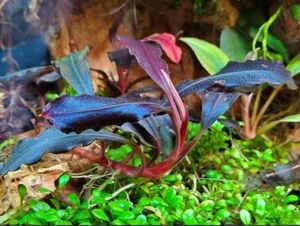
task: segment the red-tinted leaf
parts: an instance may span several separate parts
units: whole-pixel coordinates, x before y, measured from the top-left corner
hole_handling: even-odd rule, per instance
[[[148,43],[133,39],[125,37],[118,37],[119,43],[124,47],[128,48],[130,54],[135,56],[139,64],[152,79],[161,87],[164,91],[169,90],[169,83],[170,79],[165,76],[162,71],[163,71],[168,75],[169,73],[168,66],[165,61],[161,59],[162,52],[160,48],[157,46],[152,45]]]
[[[149,115],[162,112],[166,109],[160,105],[152,102],[147,102],[140,99],[116,98],[101,97],[88,95],[82,95],[77,97],[63,96],[49,103],[45,108],[42,115],[49,120],[50,123],[64,131],[82,131],[89,128],[98,129],[108,125],[119,125],[126,122],[131,122],[139,120]]]
[[[166,54],[170,60],[174,62],[174,63],[178,63],[181,59],[182,52],[181,48],[176,45],[176,39],[174,35],[168,33],[164,33],[160,34],[156,33],[143,39],[143,40],[148,41],[153,41],[159,44]]]

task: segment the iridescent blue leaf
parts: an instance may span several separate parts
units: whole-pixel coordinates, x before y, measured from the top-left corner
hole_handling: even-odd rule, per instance
[[[249,60],[243,63],[234,62],[230,62],[219,72],[213,76],[202,78],[195,80],[187,80],[178,85],[177,89],[181,97],[193,93],[199,93],[203,92],[211,87],[215,86],[219,86],[229,88],[241,92],[247,92],[252,91],[258,86],[266,83],[272,86],[276,86],[285,84],[291,89],[296,89],[297,87],[294,81],[290,75],[285,69],[282,63],[273,61],[259,60],[251,61]]]
[[[241,94],[242,93],[234,92],[210,91],[208,91],[204,96],[202,105],[201,124],[201,130],[205,130],[215,122],[218,118],[220,116],[226,112],[231,106],[234,102]]]
[[[169,154],[172,149],[174,145],[175,134],[172,122],[169,116],[166,113],[165,115],[151,116],[145,118],[135,123],[124,123],[121,127],[121,129],[127,132],[131,132],[137,136],[143,144],[154,147],[158,146],[163,154]]]
[[[32,164],[40,160],[43,155],[47,152],[54,153],[60,153],[69,151],[73,148],[80,145],[87,145],[96,140],[111,142],[115,142],[128,143],[129,141],[123,137],[119,135],[111,133],[107,131],[100,131],[86,130],[80,134],[72,133],[66,134],[57,129],[53,128],[50,128],[40,133],[36,138],[26,138],[20,141],[13,150],[11,155],[5,162],[0,164],[0,174],[5,174],[9,171],[17,170],[22,164]]]
[[[43,111],[42,116],[48,119],[51,124],[59,128],[63,131],[82,131],[89,128],[98,129],[108,125],[121,125],[121,123],[138,121],[147,116],[165,111],[165,109],[159,104],[145,101],[141,99],[121,98],[114,98],[102,97],[87,95],[82,95],[77,97],[63,96],[56,99],[48,104]]]
[[[58,60],[54,61],[54,65],[58,68],[59,68],[60,72],[65,80],[70,84],[79,95],[82,94],[90,94],[90,95],[94,94],[92,81],[91,79],[89,65],[86,55],[89,50],[88,47],[87,47],[77,52],[74,52],[71,54]]]

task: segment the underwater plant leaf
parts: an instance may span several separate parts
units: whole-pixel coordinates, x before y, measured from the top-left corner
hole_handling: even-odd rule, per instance
[[[210,74],[214,74],[220,71],[226,64],[229,60],[225,53],[215,45],[203,40],[195,38],[189,37],[184,37],[179,39],[185,43],[192,49],[196,56],[198,60],[205,70]]]
[[[218,90],[214,91],[208,91],[204,96],[202,104],[201,123],[201,130],[205,130],[213,124],[218,118],[220,116],[226,112],[231,106],[234,102],[241,94],[242,93],[236,92],[216,91]]]
[[[176,45],[176,39],[174,35],[168,33],[164,33],[160,34],[159,33],[155,33],[143,39],[144,40],[149,41],[153,41],[159,44],[170,60],[175,63],[179,63],[179,62],[181,59],[182,51],[180,47]]]
[[[83,94],[88,94],[93,95],[94,93],[93,86],[90,74],[89,64],[86,55],[90,48],[86,47],[85,48],[79,51],[71,53],[71,54],[58,60],[54,61],[54,65],[58,68],[59,68],[60,72],[63,77],[74,89],[78,94],[78,95]]]
[[[20,141],[15,147],[12,152],[11,156],[5,162],[0,164],[0,174],[5,174],[9,171],[17,170],[22,164],[32,164],[40,160],[43,155],[47,152],[56,153],[60,153],[69,151],[73,148],[79,145],[87,145],[96,140],[100,140],[110,142],[116,142],[127,143],[128,140],[119,135],[111,133],[107,131],[99,131],[87,130],[81,133],[82,134],[72,133],[66,134],[57,129],[53,128],[48,128],[48,129],[40,133],[37,137],[33,138],[26,138]]]
[[[77,97],[63,96],[58,98],[48,104],[44,109],[42,115],[45,118],[53,125],[64,131],[75,131],[79,132],[89,128],[98,129],[108,125],[120,125],[126,122],[134,122],[152,114],[163,112],[165,109],[159,104],[145,101],[141,99],[121,98],[115,98],[101,97],[89,95],[82,95]]]
[[[60,78],[60,75],[53,70],[52,66],[44,66],[42,67],[37,67],[19,71],[4,76],[0,76],[0,140],[8,139],[11,136],[26,132],[34,128],[32,121],[36,116],[34,109],[41,104],[42,95],[47,92],[51,86],[40,86],[42,82],[53,82]]]
[[[220,49],[227,55],[230,60],[235,61],[240,61],[240,62],[244,61],[245,57],[250,50],[251,50],[251,46],[249,40],[247,40],[245,36],[233,28],[227,27],[222,31],[220,38]]]
[[[286,84],[289,89],[298,89],[293,79],[290,75],[288,71],[286,71],[282,63],[273,61],[262,60],[258,60],[252,61],[248,60],[248,61],[242,63],[236,62],[230,62],[218,73],[213,76],[202,78],[195,80],[186,80],[179,84],[176,88],[180,96],[185,96],[192,93],[201,93],[209,89],[209,88],[217,86],[218,87],[230,88],[231,91],[235,91],[242,92],[246,93],[254,90],[258,86],[263,84],[267,84],[273,86],[281,85]]]
[[[119,66],[127,69],[131,67],[136,61],[135,57],[129,54],[129,50],[126,48],[125,48],[112,52],[108,52],[108,57],[110,61],[114,62]]]
[[[300,73],[300,53],[298,53],[288,64],[286,67],[287,70],[290,71],[292,76],[294,76]]]
[[[161,154],[169,154],[172,149],[174,145],[175,135],[174,129],[170,117],[166,114],[162,115],[158,115],[154,116],[152,115],[141,120],[137,122],[129,123],[131,122],[124,123],[121,127],[122,131],[130,132],[136,135],[140,140],[143,144],[154,147],[159,147]]]
[[[136,57],[139,64],[152,79],[158,85],[164,90],[169,90],[169,84],[166,80],[165,74],[169,74],[168,66],[165,61],[161,58],[162,54],[160,47],[144,42],[125,37],[117,37],[119,42],[121,46],[128,48],[130,54]],[[164,75],[162,71],[166,72]]]

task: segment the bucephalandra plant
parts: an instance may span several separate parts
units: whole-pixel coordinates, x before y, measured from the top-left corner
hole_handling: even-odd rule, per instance
[[[0,173],[5,175],[8,171],[18,169],[21,164],[31,164],[39,160],[45,152],[59,153],[72,150],[76,146],[89,144],[95,140],[106,142],[126,143],[132,147],[132,151],[121,161],[116,161],[107,157],[104,149],[99,155],[96,162],[106,167],[111,167],[128,176],[138,176],[152,178],[156,178],[168,171],[186,156],[204,132],[221,115],[226,112],[238,97],[243,94],[249,94],[262,84],[277,86],[285,84],[291,89],[297,88],[292,78],[280,62],[263,60],[247,61],[242,63],[236,62],[230,62],[216,74],[209,77],[184,81],[176,87],[172,83],[167,63],[161,58],[162,52],[160,46],[146,40],[137,40],[125,37],[116,37],[123,53],[119,56],[120,50],[115,52],[116,65],[122,62],[131,62],[128,58],[135,60],[161,89],[165,96],[161,99],[152,99],[142,98],[138,92],[128,93],[116,98],[101,97],[93,95],[89,72],[89,68],[85,57],[86,49],[72,54],[54,63],[60,73],[80,95],[75,97],[67,96],[62,96],[52,101],[43,109],[42,116],[48,120],[52,126],[39,134],[37,137],[24,139],[17,144],[10,158],[4,163],[0,165]],[[181,98],[195,92],[202,100],[201,129],[192,140],[186,143],[187,127],[189,117],[186,107]],[[130,139],[117,133],[110,132],[103,127],[110,126],[134,134],[139,142]],[[151,147],[151,151],[144,152],[141,148],[139,143]],[[134,165],[131,160],[137,156],[140,160],[140,165]],[[162,49],[174,48],[175,43],[169,42]],[[159,153],[168,153],[164,160]]]

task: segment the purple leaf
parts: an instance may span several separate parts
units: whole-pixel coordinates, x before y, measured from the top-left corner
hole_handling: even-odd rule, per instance
[[[116,142],[127,143],[131,142],[119,135],[111,133],[107,131],[100,131],[86,130],[80,134],[72,133],[66,134],[57,129],[53,128],[50,128],[40,133],[36,138],[26,138],[20,141],[13,150],[11,156],[4,163],[0,164],[0,174],[5,174],[9,171],[17,170],[22,164],[32,164],[40,160],[43,155],[47,152],[54,153],[60,153],[69,151],[73,148],[80,145],[87,145],[96,140],[111,142]]]
[[[58,79],[59,77],[57,73],[52,70],[54,69],[50,66],[41,67],[31,68],[0,77],[0,92],[4,94],[0,98],[0,140],[4,140],[13,135],[19,134],[33,129],[33,125],[31,119],[35,118],[34,112],[32,109],[41,104],[41,95],[44,94],[40,91],[46,92],[50,86],[40,88],[37,84],[41,81],[46,82],[45,77],[51,75],[52,78],[50,82]]]
[[[63,96],[56,99],[48,104],[43,111],[42,116],[48,119],[50,123],[64,131],[82,131],[89,128],[98,129],[104,126],[111,125],[119,125],[126,122],[132,122],[140,120],[147,116],[165,111],[165,109],[160,104],[144,101],[141,99],[117,98],[100,97],[88,95],[82,95],[77,97]]]
[[[139,64],[145,71],[164,91],[169,90],[169,84],[165,81],[167,81],[165,75],[162,73],[162,69],[166,74],[169,74],[168,66],[165,61],[161,59],[162,53],[160,47],[144,42],[137,40],[132,39],[125,37],[118,37],[119,43],[124,47],[128,48],[131,55],[135,56]]]
[[[203,92],[211,87],[216,86],[226,87],[241,92],[247,92],[252,91],[258,86],[266,83],[272,86],[282,85],[285,84],[291,89],[296,89],[297,87],[294,81],[290,75],[285,69],[282,63],[271,61],[262,60],[258,60],[252,61],[248,60],[248,61],[242,63],[234,62],[230,62],[219,72],[216,75],[208,77],[195,80],[187,80],[178,85],[177,89],[181,97],[193,93],[199,93]]]
[[[110,61],[114,62],[119,66],[127,69],[129,68],[136,62],[135,57],[129,54],[129,50],[126,48],[125,48],[112,52],[108,52],[108,57],[110,60]]]
[[[205,130],[213,124],[218,118],[220,116],[226,112],[231,106],[234,102],[241,94],[242,93],[234,92],[219,91],[215,90],[217,91],[208,91],[204,96],[203,102],[202,103],[201,124],[201,130]]]
[[[74,89],[79,95],[82,94],[88,94],[92,95],[94,94],[92,81],[91,78],[90,73],[89,64],[87,60],[86,55],[89,50],[88,47],[85,48],[77,52],[75,52],[67,56],[57,60],[54,63],[55,66],[58,67],[63,77]]]

